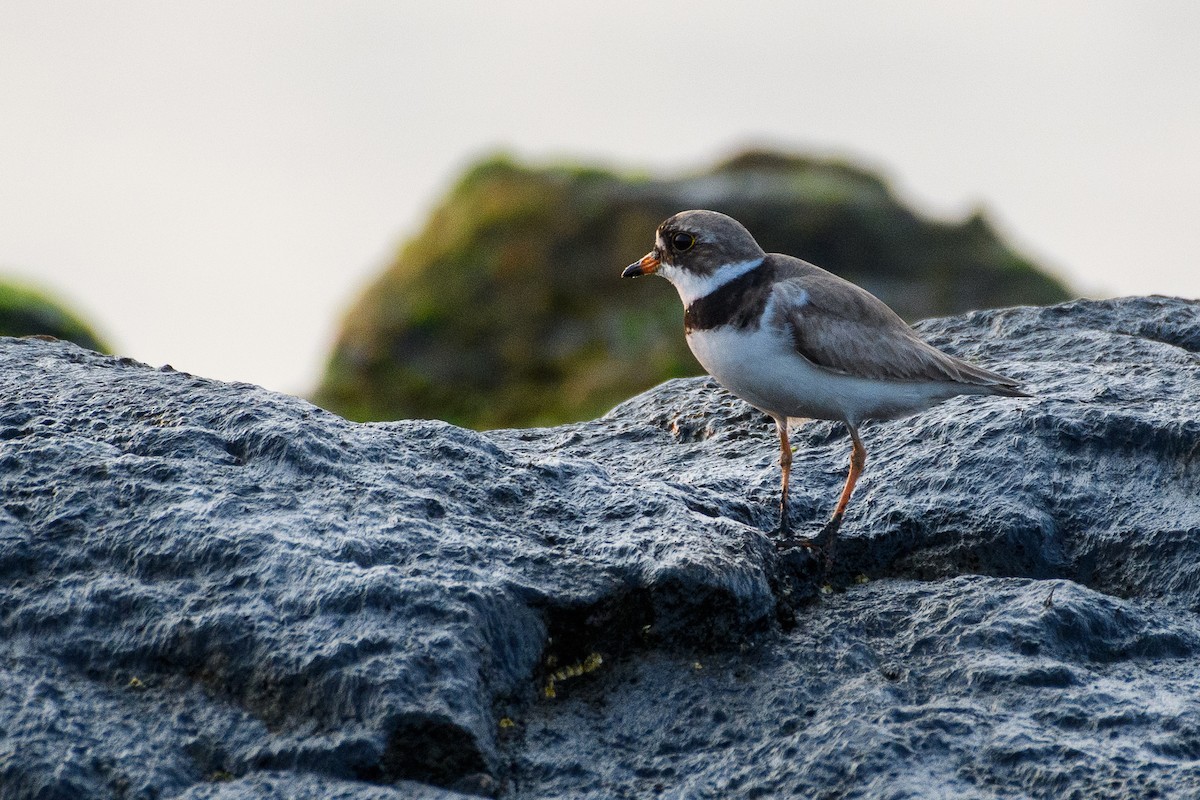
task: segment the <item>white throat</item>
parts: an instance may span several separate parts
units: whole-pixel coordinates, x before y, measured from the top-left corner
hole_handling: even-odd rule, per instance
[[[658,272],[675,286],[685,308],[700,298],[706,296],[723,285],[743,275],[762,264],[765,256],[761,256],[756,259],[724,265],[711,274],[703,275],[663,264]]]

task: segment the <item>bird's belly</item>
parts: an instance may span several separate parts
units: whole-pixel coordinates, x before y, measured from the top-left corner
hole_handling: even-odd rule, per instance
[[[866,418],[893,418],[918,411],[957,393],[938,384],[877,381],[843,374],[819,367],[797,354],[786,339],[762,327],[755,329],[724,327],[689,332],[687,339],[690,348],[703,367],[726,389],[761,410],[779,416],[845,420],[856,423]]]

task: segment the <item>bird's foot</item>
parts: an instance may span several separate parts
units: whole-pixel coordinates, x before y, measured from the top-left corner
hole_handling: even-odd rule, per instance
[[[837,532],[841,523],[841,516],[836,516],[829,520],[814,537],[803,537],[795,535],[790,526],[785,528],[782,524],[777,532],[776,547],[778,551],[788,551],[800,548],[808,551],[822,560],[827,571],[832,565]]]
[[[842,520],[842,516],[835,514],[825,525],[815,538],[825,543],[822,547],[832,555],[832,551]]]
[[[815,538],[796,536],[789,530],[785,536],[775,539],[778,563],[781,570],[781,575],[787,582],[789,597],[794,592],[798,593],[795,597],[813,597],[827,583],[830,563],[822,542]]]
[[[776,549],[782,559],[795,567],[802,562],[807,565],[801,570],[813,577],[823,576],[828,570],[830,563],[829,553],[821,537],[806,537],[795,535],[794,531],[788,530],[775,539]]]
[[[790,550],[799,548],[811,550],[820,550],[824,548],[818,537],[805,537],[797,535],[793,530],[780,528],[775,531],[775,542],[777,550]]]

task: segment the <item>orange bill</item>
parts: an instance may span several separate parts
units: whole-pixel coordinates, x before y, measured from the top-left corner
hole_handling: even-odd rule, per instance
[[[635,277],[657,273],[660,266],[660,261],[653,251],[652,251],[636,262],[628,266],[622,273],[622,277]]]

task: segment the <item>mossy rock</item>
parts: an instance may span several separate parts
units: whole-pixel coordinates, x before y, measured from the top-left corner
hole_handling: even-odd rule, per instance
[[[664,281],[621,281],[619,272],[650,249],[657,224],[677,210],[709,207],[741,220],[766,249],[801,256],[869,289],[909,319],[995,306],[1053,303],[1068,298],[1067,288],[1002,242],[981,214],[956,222],[930,220],[903,206],[879,176],[847,163],[757,151],[741,154],[701,174],[663,180],[574,166],[529,167],[505,157],[491,157],[468,170],[418,234],[348,311],[315,401],[357,421],[430,416],[477,428],[552,424],[598,416],[620,401],[667,379],[701,372],[684,343],[681,308],[674,290]]]
[[[97,352],[107,353],[111,350],[105,345],[87,324],[46,293],[21,283],[0,280],[0,336],[20,337],[25,336],[47,336],[69,341]]]

